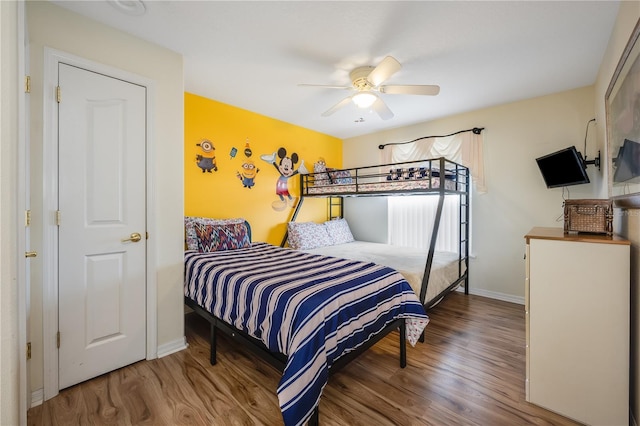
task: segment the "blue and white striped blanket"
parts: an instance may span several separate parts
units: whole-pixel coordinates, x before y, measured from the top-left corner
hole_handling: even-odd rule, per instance
[[[187,251],[185,255],[185,296],[193,300],[216,317],[260,340],[272,351],[285,354],[288,358],[277,392],[285,425],[301,425],[308,419],[317,405],[328,377],[329,367],[342,355],[355,349],[397,318],[406,318],[408,340],[413,345],[428,321],[424,308],[406,280],[393,269],[375,264],[311,254],[273,246],[265,243],[254,243],[249,248],[209,253]]]

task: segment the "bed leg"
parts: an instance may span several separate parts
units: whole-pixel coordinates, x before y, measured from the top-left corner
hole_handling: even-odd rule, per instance
[[[217,361],[216,356],[216,336],[217,332],[215,324],[215,322],[211,322],[210,335],[210,363],[211,365],[215,365]]]
[[[405,319],[402,319],[400,327],[400,367],[405,369],[406,365],[406,328]]]
[[[307,426],[318,426],[319,424],[319,407],[316,407],[313,412],[307,424]]]
[[[423,330],[418,340],[419,340],[420,343],[424,343],[425,341],[425,331]]]

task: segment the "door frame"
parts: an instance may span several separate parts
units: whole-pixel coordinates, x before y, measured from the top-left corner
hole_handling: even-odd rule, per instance
[[[19,418],[20,424],[27,424],[27,412],[30,407],[31,398],[27,352],[27,344],[30,334],[28,326],[30,313],[30,264],[25,257],[26,251],[30,249],[29,228],[26,218],[26,213],[30,208],[30,185],[29,166],[30,162],[29,113],[29,101],[25,85],[25,80],[29,73],[28,51],[29,53],[25,6],[24,2],[17,2],[17,76],[16,87],[25,89],[18,90],[17,107],[18,128],[17,170],[16,218],[17,240],[17,275],[18,323],[19,383],[18,390]]]
[[[59,363],[56,336],[58,329],[58,257],[58,227],[56,223],[56,212],[58,208],[58,119],[56,93],[58,78],[58,64],[63,63],[146,87],[146,230],[151,237],[147,241],[146,266],[146,360],[157,358],[157,294],[155,228],[154,142],[153,127],[155,90],[153,80],[54,49],[44,47],[43,105],[43,234],[42,238],[43,264],[43,303],[42,310],[43,327],[44,401],[57,395],[59,391]]]

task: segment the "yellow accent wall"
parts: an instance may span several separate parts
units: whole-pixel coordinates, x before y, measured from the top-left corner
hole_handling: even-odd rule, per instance
[[[185,190],[184,195],[186,216],[199,216],[217,218],[244,217],[251,224],[253,240],[279,245],[286,230],[286,224],[291,218],[293,210],[289,202],[282,211],[275,211],[272,204],[281,200],[276,193],[276,186],[280,173],[273,165],[263,160],[261,156],[271,156],[282,147],[286,149],[289,159],[295,151],[299,158],[293,168],[298,171],[302,163],[309,172],[313,172],[313,165],[320,157],[324,158],[328,167],[340,168],[342,164],[342,140],[320,133],[189,93],[185,93],[185,131],[184,150]],[[327,213],[327,200],[307,198],[296,221],[325,221]],[[254,185],[249,188],[243,186],[243,182],[237,175],[238,171],[244,173],[243,164],[251,159],[258,170],[253,181]],[[288,178],[289,193],[298,201],[299,197],[299,174]],[[197,155],[210,158],[215,155],[216,170],[206,171],[211,166],[199,167],[196,160]],[[249,158],[244,155],[247,140],[252,153]],[[210,141],[215,151],[204,152],[208,145],[202,141]],[[237,149],[235,156],[231,156],[232,147]],[[276,165],[280,160],[276,154]]]

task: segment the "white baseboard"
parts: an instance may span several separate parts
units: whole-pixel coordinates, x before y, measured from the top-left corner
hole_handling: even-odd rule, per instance
[[[157,356],[159,358],[178,352],[187,348],[188,344],[184,335],[183,337],[175,340],[171,342],[166,343],[158,347]]]
[[[31,401],[30,408],[32,408],[41,405],[44,401],[44,390],[45,389],[41,388],[36,390],[31,393]]]
[[[498,300],[524,305],[524,297],[511,295],[502,293],[479,289],[470,288],[469,293],[475,295],[481,296]],[[462,292],[464,291],[464,287],[460,286],[457,290]]]

